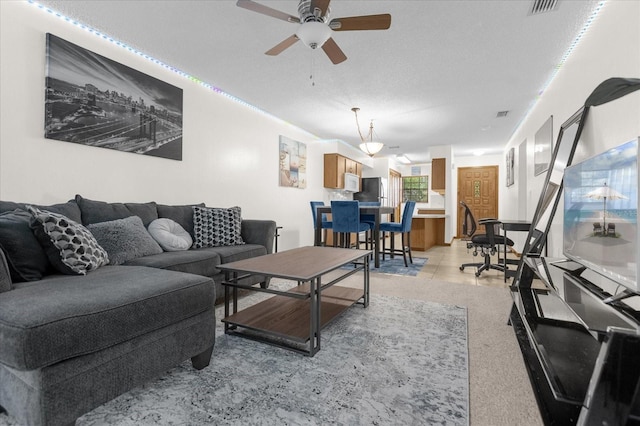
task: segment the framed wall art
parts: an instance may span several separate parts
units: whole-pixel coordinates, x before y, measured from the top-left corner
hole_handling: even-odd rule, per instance
[[[536,133],[534,140],[534,176],[537,176],[548,170],[550,159],[551,161],[553,132],[553,116],[550,116],[547,120]]]
[[[177,160],[182,160],[183,90],[167,83],[47,33],[47,61],[45,107],[45,138],[116,150]]]
[[[506,186],[508,187],[512,186],[515,182],[515,163],[514,165],[515,159],[515,151],[514,146],[507,151],[506,157]]]
[[[303,189],[306,188],[306,163],[307,157],[306,148],[306,144],[289,139],[284,136],[280,136],[279,141],[279,186],[299,188]]]

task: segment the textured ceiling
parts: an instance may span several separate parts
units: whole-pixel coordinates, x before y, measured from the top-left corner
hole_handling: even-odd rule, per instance
[[[480,148],[489,153],[501,153],[509,138],[549,80],[599,2],[588,0],[575,1],[559,0],[556,10],[531,16],[532,0],[481,1],[477,0],[413,1],[352,1],[334,0],[331,4],[331,18],[384,13],[392,14],[391,29],[384,31],[336,31],[331,35],[348,57],[345,62],[334,66],[320,49],[312,50],[299,42],[275,57],[264,55],[265,51],[296,32],[297,25],[239,8],[233,0],[189,1],[44,0],[39,2],[227,92],[322,139],[338,139],[354,146],[360,142],[351,107],[360,107],[360,123],[364,132],[373,118],[376,137],[386,145],[379,156],[406,154],[414,163],[430,161],[429,146],[452,145],[455,155],[467,155]],[[261,1],[270,7],[297,16],[297,1]],[[496,118],[498,111],[509,111],[506,117]]]

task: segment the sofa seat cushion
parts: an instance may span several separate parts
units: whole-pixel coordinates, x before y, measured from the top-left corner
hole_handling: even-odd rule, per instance
[[[101,350],[173,324],[211,309],[215,298],[215,289],[213,281],[206,277],[151,268],[123,266],[105,266],[85,276],[68,276],[56,275],[40,281],[17,284],[13,290],[0,294],[0,334],[2,341],[0,348],[0,362],[19,370],[32,370],[56,363],[63,360]]]
[[[202,250],[185,250],[187,251],[168,252],[142,257],[127,262],[123,265],[143,266],[202,275],[209,277],[213,277],[221,271],[216,267],[221,263],[221,259],[218,253]]]
[[[267,254],[266,248],[264,246],[255,244],[243,244],[245,245],[224,246],[203,248],[197,250],[218,254],[220,257],[222,265],[223,264],[237,261],[255,257]]]

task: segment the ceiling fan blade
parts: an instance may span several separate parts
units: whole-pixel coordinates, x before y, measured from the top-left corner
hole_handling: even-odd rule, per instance
[[[322,48],[332,62],[334,64],[338,64],[346,60],[347,58],[343,51],[340,48],[332,38],[330,38],[323,44]]]
[[[279,54],[286,49],[296,43],[299,39],[295,34],[288,38],[278,44],[266,52],[265,53],[266,55],[275,56]]]
[[[236,4],[239,7],[279,19],[289,22],[294,23],[298,23],[300,22],[299,18],[266,6],[251,0],[238,0]]]
[[[329,7],[330,1],[331,0],[311,0],[310,9],[312,13],[316,8],[320,10],[320,17],[324,17],[326,14]]]
[[[378,14],[380,15],[357,16],[351,17],[337,18],[330,21],[329,25],[332,30],[337,31],[369,30],[385,30],[389,28],[391,23],[391,14]]]

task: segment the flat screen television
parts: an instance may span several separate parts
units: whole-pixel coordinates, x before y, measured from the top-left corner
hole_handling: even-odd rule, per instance
[[[638,140],[633,140],[569,167],[565,170],[563,182],[564,192],[563,252],[566,257],[610,279],[637,294],[639,289],[637,282],[639,260],[637,215],[638,205]]]

